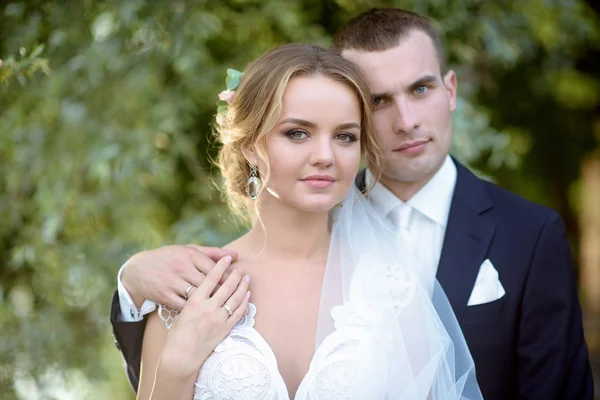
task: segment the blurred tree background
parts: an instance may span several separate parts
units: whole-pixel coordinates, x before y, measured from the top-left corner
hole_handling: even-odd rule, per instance
[[[581,253],[593,271],[600,270],[600,261],[593,250],[600,246],[600,216],[592,210],[600,204],[596,179],[600,179],[600,30],[598,9],[584,0],[533,0],[511,1],[463,0],[221,0],[155,1],[142,0],[0,1],[0,326],[0,391],[2,399],[133,398],[111,336],[107,313],[119,266],[139,250],[174,243],[225,244],[240,230],[219,198],[218,182],[209,160],[214,153],[210,126],[228,66],[239,69],[271,47],[298,40],[327,46],[334,31],[351,16],[376,5],[406,8],[434,18],[446,39],[449,61],[459,75],[459,107],[454,117],[454,154],[479,173],[528,198],[555,208],[565,219],[577,261]],[[587,304],[590,347],[596,351],[594,306]],[[592,232],[584,242],[591,243],[590,252],[580,252],[581,232]],[[600,297],[600,275],[592,285]],[[585,230],[579,224],[591,221],[596,224]]]

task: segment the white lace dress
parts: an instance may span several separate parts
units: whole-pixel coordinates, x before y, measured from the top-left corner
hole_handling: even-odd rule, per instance
[[[379,216],[359,190],[353,186],[341,207],[334,211],[329,253],[321,295],[316,336],[317,347],[306,374],[300,384],[295,396],[297,400],[481,400],[482,396],[477,383],[473,361],[451,306],[438,283],[432,299],[417,277],[418,263],[411,256],[411,248],[397,238],[395,227]],[[219,399],[290,400],[273,351],[254,326],[254,316],[262,311],[250,303],[248,314],[237,324],[204,362],[195,381],[194,400]],[[162,307],[158,309],[168,328],[175,317]]]
[[[351,299],[342,305],[333,308],[330,313],[335,322],[335,330],[325,338],[315,352],[308,371],[295,394],[295,400],[337,399],[363,400],[401,398],[406,399],[417,399],[406,392],[404,397],[390,396],[386,387],[388,380],[385,364],[389,357],[386,353],[392,335],[381,328],[380,317],[362,302],[364,290],[355,286]],[[203,364],[195,384],[194,400],[258,399],[271,400],[289,400],[287,388],[278,368],[274,353],[266,341],[254,327],[254,317],[258,309],[250,302],[248,314],[241,319]],[[394,266],[387,266],[387,281],[394,292],[391,307],[399,313],[414,295],[416,277],[402,270],[394,270]],[[171,311],[159,305],[159,314],[169,329],[176,315]],[[364,283],[370,281],[366,275],[356,281]]]

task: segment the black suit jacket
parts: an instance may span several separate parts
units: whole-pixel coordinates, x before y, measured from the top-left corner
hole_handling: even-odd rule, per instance
[[[455,160],[457,168],[457,180],[452,202],[437,276],[456,314],[475,362],[477,378],[485,400],[530,399],[569,399],[584,400],[593,398],[593,384],[587,349],[583,334],[582,320],[571,253],[561,218],[552,210],[533,203],[478,178]],[[119,304],[116,292],[110,309],[115,338],[127,364],[127,372],[133,387],[137,389],[144,322],[124,323],[118,321]],[[505,296],[490,303],[466,307],[481,264],[486,259],[490,259],[499,274],[499,278],[506,292]],[[357,186],[364,190],[364,172],[357,177]]]

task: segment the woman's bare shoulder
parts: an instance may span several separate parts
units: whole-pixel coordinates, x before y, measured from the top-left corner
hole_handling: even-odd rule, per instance
[[[245,234],[222,248],[235,251],[238,255],[236,262],[233,265],[242,269],[247,274],[251,275],[251,277],[258,272],[257,269],[258,264],[256,260],[259,250],[256,249]]]

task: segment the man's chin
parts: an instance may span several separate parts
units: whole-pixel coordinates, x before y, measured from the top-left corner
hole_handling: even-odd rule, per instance
[[[389,179],[392,179],[397,181],[406,183],[417,182],[430,178],[435,173],[435,167],[431,165],[428,159],[424,157],[420,160],[414,159],[409,162],[397,163],[387,163],[384,168],[383,175]]]
[[[389,170],[391,173],[387,175],[402,176],[419,175],[424,169],[428,169],[428,157],[421,156],[417,157],[407,158],[403,157],[398,159],[391,160],[385,164],[384,173]]]

